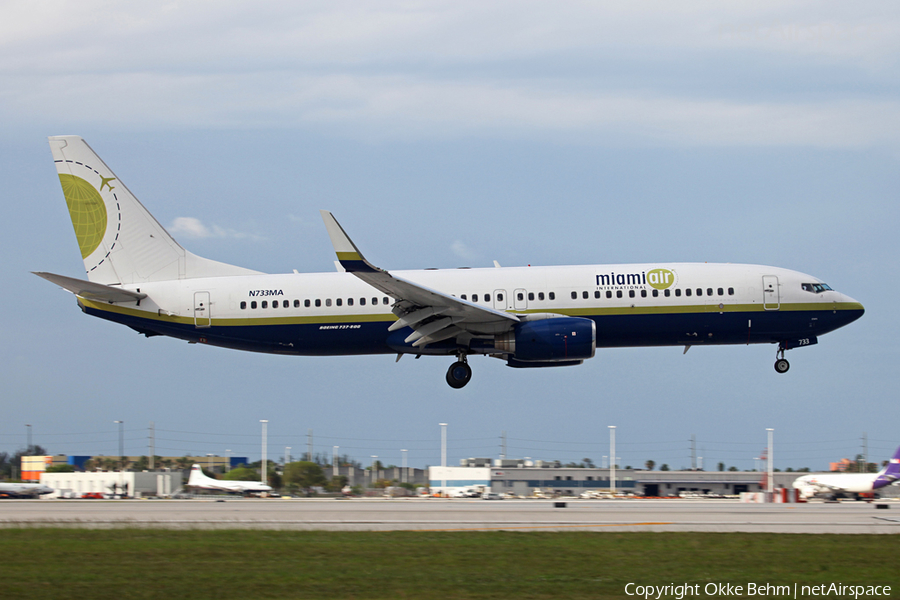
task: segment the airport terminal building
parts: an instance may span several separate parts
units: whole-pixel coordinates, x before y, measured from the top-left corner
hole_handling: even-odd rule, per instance
[[[498,460],[475,458],[462,460],[460,467],[429,467],[429,482],[431,490],[451,496],[462,491],[480,488],[502,494],[510,492],[518,496],[530,496],[539,493],[567,496],[577,496],[587,491],[609,492],[614,489],[618,493],[652,497],[670,497],[684,495],[714,495],[729,496],[749,492],[765,491],[766,472],[718,471],[653,471],[629,469],[616,469],[614,473],[608,468],[577,468],[563,467],[554,461]],[[791,488],[796,478],[809,473],[787,472],[775,472],[774,477],[774,488]],[[893,486],[879,491],[882,496],[900,496],[900,489]]]

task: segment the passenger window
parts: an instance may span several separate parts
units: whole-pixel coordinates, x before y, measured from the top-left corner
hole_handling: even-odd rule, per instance
[[[647,297],[647,293],[646,289],[642,289],[644,290],[641,290],[641,296],[642,298],[646,298]]]
[[[616,297],[618,298],[622,298],[623,296],[623,294],[621,290],[618,290],[616,293]]]
[[[328,298],[325,301],[325,306],[328,307],[332,306],[332,299]]]
[[[728,288],[728,295],[735,295],[734,288],[729,287],[731,288]]]
[[[688,287],[685,291],[685,295],[688,297],[690,297],[692,294],[692,290],[689,288]]]
[[[366,304],[366,299],[365,297],[361,297],[359,301],[361,306],[365,306]]]
[[[504,298],[503,299],[503,294],[498,294],[497,293],[496,298],[498,302],[502,302]]]
[[[353,306],[354,304],[354,299],[352,298],[348,298],[347,301],[347,305],[349,306]]]
[[[535,300],[535,296],[533,292],[529,292],[528,295],[528,299],[529,301],[533,301]]]
[[[635,291],[633,290],[629,290],[629,296],[630,298],[634,298],[635,296]]]
[[[295,299],[293,302],[293,306],[294,308],[298,308],[300,307],[300,303],[299,299]]]
[[[520,292],[518,293],[517,294],[517,298],[519,301],[523,301],[524,299],[524,294]]]
[[[571,293],[571,298],[574,299],[572,300],[577,299],[577,292],[573,291]]]
[[[707,296],[713,296],[713,290],[712,288],[708,288],[707,291]]]
[[[279,307],[279,303],[276,299],[274,302],[273,300],[272,307],[273,309],[277,309]]]
[[[255,301],[251,301],[251,309],[256,309],[257,307],[257,302]]]
[[[538,300],[542,301],[545,299],[544,294],[543,292],[539,292],[538,295]]]
[[[311,302],[309,299],[305,299],[304,301],[304,305],[307,309],[308,308],[311,306]]]
[[[240,304],[240,308],[244,311],[247,307],[247,303],[246,301],[242,301]]]
[[[460,296],[462,300],[467,300],[467,295],[465,294],[463,294]]]
[[[594,298],[597,299],[601,298],[601,294],[599,291],[595,291],[594,294]]]
[[[607,299],[611,299],[612,297],[612,292],[610,291],[606,291],[606,297]]]
[[[383,297],[383,303],[384,305],[388,305],[389,303],[389,298],[387,297]]]
[[[652,296],[655,298],[659,296],[659,290],[655,289],[653,289],[652,292]]]
[[[717,292],[719,296],[723,296],[724,295],[724,291],[723,288],[719,288],[718,287]]]
[[[478,294],[473,294],[472,297],[472,301],[474,302],[478,302]]]
[[[484,296],[484,300],[487,304],[488,303],[491,301],[491,297],[490,294],[485,294]]]
[[[548,295],[548,299],[552,301],[553,300],[555,300],[555,292],[549,292]]]
[[[336,300],[336,304],[337,306],[341,306],[343,305],[343,301],[342,298],[337,298]]]
[[[587,299],[589,298],[589,294],[587,291],[583,291],[582,293],[582,297],[583,299]]]
[[[266,309],[268,305],[267,301],[262,301],[261,303],[261,307],[262,309]]]
[[[315,305],[316,307],[320,307],[322,306],[322,302],[321,299],[316,299],[315,301]]]
[[[371,300],[371,304],[374,306],[377,306],[378,302],[377,297],[373,297]]]
[[[703,291],[701,288],[697,288],[696,290],[697,296],[701,296],[703,295]]]
[[[681,293],[681,289],[676,289],[675,291],[675,295],[676,297],[680,297],[682,295]]]
[[[664,292],[664,296],[666,297],[670,297],[671,293],[670,289],[665,289]]]

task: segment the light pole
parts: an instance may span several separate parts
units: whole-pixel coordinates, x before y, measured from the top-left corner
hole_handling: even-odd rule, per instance
[[[285,448],[285,465],[287,465],[290,461],[290,451],[293,447],[287,446]]]
[[[774,491],[773,482],[774,484],[774,471],[773,448],[773,439],[774,429],[770,428],[767,428],[768,436],[767,465],[767,490],[771,496]]]
[[[402,463],[401,482],[405,483],[408,481],[407,464],[407,449],[401,449],[402,457]]]
[[[119,425],[119,445],[120,467],[121,472],[124,468],[124,457],[123,434],[123,425],[124,421],[120,420],[117,420],[113,422]]]
[[[32,455],[32,424],[26,424],[27,432],[27,442],[26,455]]]
[[[260,420],[262,431],[262,451],[261,474],[261,482],[263,485],[267,484],[267,428],[268,420]]]
[[[616,458],[615,447],[615,436],[616,426],[609,426],[610,436],[610,475],[611,491],[614,496],[616,492],[616,467],[615,462]]]
[[[332,464],[333,470],[333,477],[337,477],[339,474],[338,456],[338,452],[339,446],[335,445],[333,448],[333,460]]]
[[[439,423],[442,431],[441,436],[442,441],[441,452],[441,466],[442,468],[441,492],[442,496],[446,487],[446,433],[447,423]]]
[[[372,483],[371,487],[375,488],[375,484],[377,475],[377,469],[376,467],[378,455],[372,455],[371,457],[373,461],[372,464]]]
[[[230,471],[231,455],[231,449],[226,449],[227,457],[227,459],[225,467],[225,471],[226,473]]]
[[[208,469],[211,473],[212,471],[212,461],[211,459],[213,455],[213,453],[207,453],[206,455],[208,459]]]

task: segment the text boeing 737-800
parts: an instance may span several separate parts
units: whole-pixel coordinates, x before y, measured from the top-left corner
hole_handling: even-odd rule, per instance
[[[86,269],[88,281],[47,273],[36,274],[74,293],[83,312],[128,326],[148,336],[165,335],[192,342],[258,352],[303,355],[402,354],[456,356],[445,377],[453,388],[462,388],[471,378],[468,355],[494,356],[517,368],[577,365],[594,356],[596,347],[683,346],[776,343],[776,371],[788,371],[785,350],[816,344],[819,337],[859,318],[865,310],[859,302],[832,289],[816,277],[781,268],[754,265],[689,263],[493,268],[389,272],[369,264],[329,211],[320,211],[342,268],[338,273],[267,274],[202,258],[180,247],[80,136],[50,137],[50,145]]]

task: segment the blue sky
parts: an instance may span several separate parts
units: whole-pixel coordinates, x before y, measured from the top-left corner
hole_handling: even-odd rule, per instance
[[[412,467],[440,463],[440,422],[449,422],[449,459],[498,455],[501,432],[507,432],[509,456],[567,460],[608,456],[608,425],[617,425],[619,464],[689,467],[691,434],[708,469],[719,462],[750,469],[766,442],[765,428],[775,427],[776,466],[824,468],[828,461],[860,453],[865,432],[871,460],[885,460],[896,448],[898,325],[889,305],[898,294],[897,241],[900,120],[900,10],[886,1],[852,7],[842,2],[627,3],[447,2],[171,3],[151,7],[91,2],[6,2],[0,12],[0,166],[7,181],[1,274],[10,287],[0,302],[3,326],[0,452],[24,447],[27,422],[36,441],[56,454],[116,454],[119,442],[114,420],[125,420],[126,453],[146,454],[148,424],[156,422],[158,454],[234,454],[259,459],[260,419],[269,419],[270,456],[304,449],[311,428],[317,453],[339,450],[367,463],[373,454],[398,465],[405,447]],[[512,370],[496,359],[473,359],[474,381],[462,391],[451,390],[442,379],[451,359],[374,357],[296,358],[247,354],[153,338],[80,314],[71,296],[29,273],[40,270],[81,277],[83,269],[45,137],[62,134],[81,134],[179,242],[196,254],[268,272],[332,271],[334,255],[317,210],[331,209],[369,259],[387,269],[471,266],[662,261],[746,262],[780,266],[813,274],[866,305],[864,319],[820,339],[819,345],[789,352],[790,373],[774,373],[774,347],[598,350],[596,357],[578,368]]]

